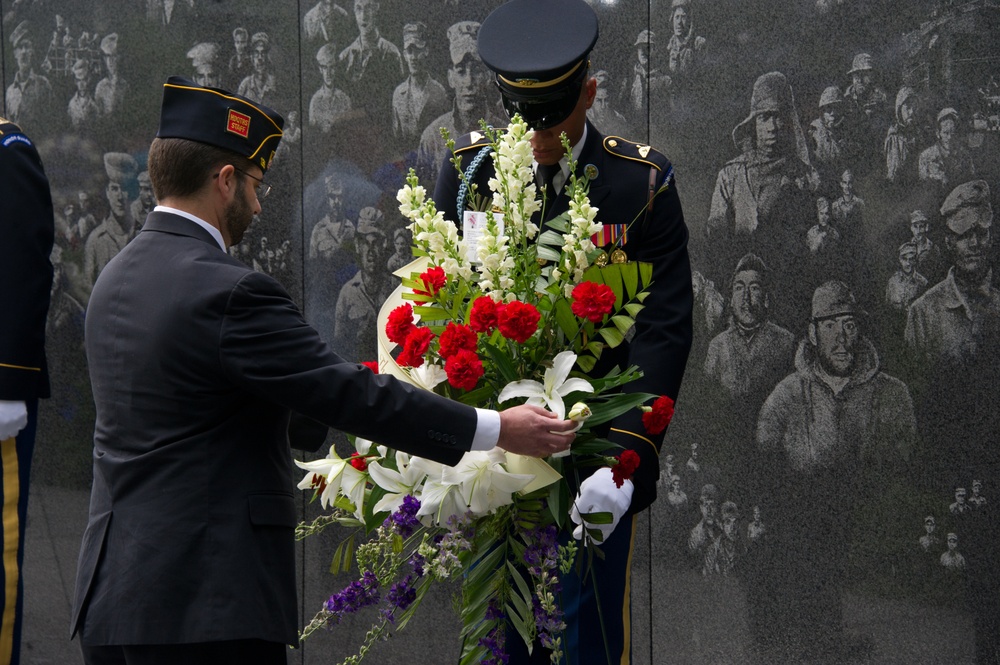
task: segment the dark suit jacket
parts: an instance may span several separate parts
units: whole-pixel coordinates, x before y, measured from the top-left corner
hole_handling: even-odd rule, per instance
[[[53,271],[50,261],[54,235],[53,209],[48,180],[35,147],[16,125],[0,117],[0,205],[4,206],[0,218],[0,262],[6,276],[0,282],[0,310],[3,314],[4,324],[0,326],[0,400],[26,401],[49,396],[50,388],[44,345],[46,317],[49,305]]]
[[[79,559],[73,627],[88,645],[180,643],[254,638],[294,644],[297,626],[293,532],[297,519],[294,487],[301,474],[292,464],[286,434],[290,410],[374,441],[447,463],[455,463],[470,446],[477,423],[475,410],[346,362],[328,348],[275,279],[251,270],[225,253],[205,230],[184,217],[153,211],[139,235],[108,264],[96,282],[86,319],[86,345],[96,409],[94,476],[89,519]]]
[[[604,376],[615,364],[624,369],[635,364],[644,372],[643,378],[627,385],[628,392],[645,392],[677,398],[691,344],[692,285],[687,247],[688,235],[675,183],[671,179],[667,190],[657,195],[648,219],[640,214],[648,201],[651,168],[656,190],[661,187],[671,171],[669,161],[659,152],[619,137],[605,137],[588,121],[587,137],[578,161],[579,176],[591,173],[589,195],[590,203],[599,209],[597,220],[607,224],[631,225],[624,248],[629,260],[647,261],[653,265],[653,283],[644,308],[636,320],[635,335],[631,342],[603,354],[591,375]],[[633,479],[635,486],[631,511],[640,511],[655,499],[659,467],[658,457],[663,437],[648,435],[641,421],[641,414],[637,408],[613,421],[609,437],[612,442],[634,450],[640,455],[641,463]],[[445,159],[434,195],[435,205],[447,218],[460,222],[456,205],[459,183],[455,168]],[[465,169],[486,142],[471,143],[468,135],[456,141],[456,152],[462,155]],[[473,178],[482,196],[489,192],[488,181],[494,174],[492,162],[487,157]],[[569,200],[566,187],[546,209],[546,220],[568,211]]]

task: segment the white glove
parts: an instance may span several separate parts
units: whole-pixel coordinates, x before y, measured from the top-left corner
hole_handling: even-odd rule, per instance
[[[634,490],[634,486],[631,480],[625,480],[621,487],[617,487],[613,479],[611,467],[603,467],[581,483],[579,493],[572,507],[570,518],[578,525],[572,534],[575,539],[582,539],[585,527],[583,523],[587,514],[599,512],[611,513],[612,521],[608,524],[587,524],[588,528],[595,528],[601,531],[602,536],[598,542],[604,542],[629,508]]]
[[[25,401],[6,401],[0,400],[0,441],[5,441],[16,436],[26,425],[28,416]]]

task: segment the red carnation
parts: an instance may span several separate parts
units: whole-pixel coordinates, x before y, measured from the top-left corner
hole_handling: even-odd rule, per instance
[[[617,487],[621,487],[625,480],[630,480],[640,463],[640,456],[633,450],[624,450],[620,455],[616,456],[617,464],[611,467],[612,471],[613,479]]]
[[[470,314],[469,321],[469,327],[475,332],[489,334],[497,325],[497,317],[498,307],[496,303],[492,298],[485,296],[481,296],[474,301]]]
[[[368,465],[366,457],[362,456],[357,452],[354,452],[349,459],[350,465],[359,471],[366,471]]]
[[[416,327],[414,323],[412,307],[408,302],[393,309],[389,314],[386,325],[386,333],[390,341],[397,344],[404,344],[408,336]]]
[[[673,417],[674,413],[674,400],[667,396],[661,396],[654,401],[651,407],[643,407],[643,411],[642,420],[647,432],[654,435],[661,434],[669,424]]]
[[[445,362],[445,371],[450,385],[456,388],[468,391],[474,389],[478,381],[484,374],[482,362],[474,351],[463,349],[458,351]]]
[[[404,345],[403,350],[399,355],[397,359],[398,364],[402,366],[419,367],[423,364],[423,356],[427,351],[434,334],[429,328],[418,328],[414,329],[406,339]]]
[[[541,315],[533,305],[517,301],[513,301],[503,306],[498,312],[498,326],[502,335],[519,343],[524,343],[536,332]]]
[[[419,280],[428,288],[428,292],[418,289],[414,289],[414,294],[425,296],[432,297],[446,285],[447,278],[443,267],[437,266],[428,269],[419,275]]]
[[[440,336],[439,343],[439,352],[440,356],[447,359],[451,357],[461,350],[475,351],[477,346],[478,338],[477,334],[469,328],[463,325],[449,322]]]
[[[579,284],[573,289],[572,296],[573,300],[571,307],[573,314],[580,318],[587,319],[594,323],[600,322],[603,317],[611,312],[616,301],[616,297],[613,290],[606,285],[587,281]]]
[[[377,361],[363,361],[361,364],[370,369],[373,373],[377,374],[379,373],[378,369],[378,365]]]

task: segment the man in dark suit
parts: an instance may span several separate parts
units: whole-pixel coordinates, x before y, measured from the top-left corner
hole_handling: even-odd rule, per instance
[[[24,556],[24,533],[30,472],[36,429],[38,399],[49,397],[49,381],[45,350],[45,331],[53,274],[50,258],[54,237],[54,214],[48,181],[35,146],[14,123],[0,117],[0,198],[5,209],[0,216],[0,261],[6,276],[0,282],[0,307],[4,322],[0,327],[0,483],[2,487],[2,542],[4,554],[0,562],[4,578],[0,592],[0,662],[19,664],[23,585],[19,574]]]
[[[85,662],[142,665],[157,663],[285,663],[285,645],[297,642],[293,529],[295,525],[294,476],[287,435],[290,411],[408,452],[454,465],[466,450],[500,447],[523,454],[542,455],[567,448],[571,425],[539,409],[497,412],[472,409],[346,362],[326,346],[277,281],[232,259],[224,250],[241,240],[270,188],[262,180],[282,136],[282,119],[275,112],[242,97],[173,77],[165,84],[159,131],[149,151],[149,173],[158,202],[138,236],[108,264],[95,285],[86,320],[86,346],[96,409],[94,476],[89,523],[81,546],[72,630],[80,633]]]
[[[589,182],[589,198],[606,230],[594,243],[605,248],[605,257],[612,261],[640,260],[653,264],[653,282],[630,343],[604,352],[592,375],[603,376],[614,367],[638,366],[644,373],[642,379],[628,384],[626,390],[677,397],[691,343],[692,286],[687,247],[688,234],[668,159],[649,146],[602,135],[585,117],[596,96],[597,80],[589,75],[589,55],[598,37],[597,16],[583,0],[512,0],[494,11],[481,25],[478,41],[479,56],[494,73],[508,114],[519,113],[534,131],[531,141],[538,183],[546,182],[545,221],[568,210],[566,187],[570,174],[559,136],[565,132],[577,164],[577,175]],[[612,512],[616,523],[601,526],[605,559],[593,561],[602,609],[598,613],[593,583],[570,577],[562,581],[567,626],[565,644],[569,663],[590,662],[609,653],[612,662],[628,662],[628,577],[635,515],[655,500],[662,438],[647,434],[636,409],[610,423],[609,440],[640,455],[641,462],[632,480],[617,488],[608,469],[580,469],[582,480],[573,512]],[[480,196],[486,194],[494,169],[481,133],[460,138],[456,147],[469,180],[476,182]],[[460,220],[467,203],[459,200],[459,179],[453,166],[446,159],[433,196],[438,209],[451,219]],[[535,648],[531,658],[548,663],[546,649]],[[511,653],[511,663],[528,662],[527,654]],[[472,173],[470,166],[485,148],[480,167]],[[517,648],[518,639],[507,639],[507,648]]]

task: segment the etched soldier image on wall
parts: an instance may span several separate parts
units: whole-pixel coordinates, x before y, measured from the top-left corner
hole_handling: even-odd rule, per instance
[[[638,519],[633,561],[632,663],[853,663],[1000,663],[1000,525],[997,520],[1000,347],[1000,305],[992,224],[1000,193],[1000,6],[995,0],[660,0],[636,3],[587,0],[599,17],[601,37],[588,65],[599,86],[588,116],[604,135],[647,142],[671,158],[690,234],[695,335],[674,421],[664,439],[658,501]],[[164,79],[173,73],[249,96],[285,116],[284,136],[265,179],[274,189],[242,242],[228,249],[240,262],[276,276],[335,351],[355,361],[375,359],[375,319],[396,270],[411,261],[411,238],[393,197],[411,165],[430,195],[448,152],[439,128],[456,138],[486,123],[507,125],[495,81],[478,57],[478,26],[504,0],[311,0],[300,2],[177,0],[0,0],[3,72],[1,116],[20,124],[37,144],[51,182],[57,233],[48,335],[53,394],[40,416],[28,552],[54,551],[60,560],[28,554],[24,646],[37,661],[80,664],[78,644],[61,638],[70,619],[45,599],[60,597],[59,580],[73,578],[75,557],[47,534],[82,531],[92,462],[93,406],[82,342],[89,292],[98,273],[138,233],[156,202],[145,163]],[[384,647],[385,661],[437,665],[453,632],[445,597],[436,618],[414,624]],[[302,546],[301,594],[307,613],[345,580],[329,576],[329,552],[311,543]],[[343,660],[365,631],[345,623],[291,654],[288,661],[310,665]]]

